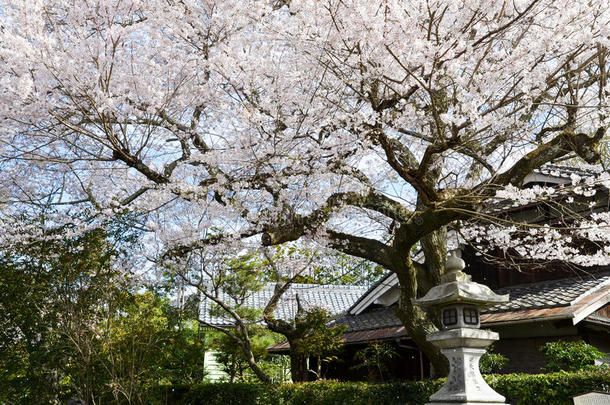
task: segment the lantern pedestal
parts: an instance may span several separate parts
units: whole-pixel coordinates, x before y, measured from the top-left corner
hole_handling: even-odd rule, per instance
[[[484,380],[479,370],[480,357],[487,351],[484,349],[499,338],[497,333],[478,329],[461,328],[442,331],[428,335],[428,340],[441,348],[441,352],[450,362],[450,371],[447,381],[443,387],[430,397],[430,401],[425,405],[455,405],[459,404],[468,405],[496,405],[505,404],[505,398],[493,390]]]

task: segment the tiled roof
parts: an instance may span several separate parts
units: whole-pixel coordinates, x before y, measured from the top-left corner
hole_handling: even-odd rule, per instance
[[[546,182],[560,185],[552,195],[546,197],[552,200],[556,200],[570,196],[575,197],[577,196],[571,187],[564,188],[563,185],[567,184],[571,184],[573,180],[580,178],[579,182],[584,182],[588,179],[594,178],[598,176],[602,173],[602,168],[590,165],[589,167],[582,167],[578,168],[551,164],[547,164],[539,168],[533,170],[524,180],[524,186],[529,183]],[[536,206],[541,201],[533,201],[521,202],[511,199],[505,199],[501,200],[491,199],[484,204],[484,209],[491,213],[509,212],[515,209],[521,210],[529,206]],[[603,187],[598,184],[596,187]]]
[[[599,174],[599,170],[594,170],[594,168],[581,168],[571,167],[560,165],[550,164],[546,164],[541,167],[533,171],[539,174],[568,179],[574,174],[584,178],[585,177],[594,176]]]
[[[481,311],[485,314],[563,307],[569,306],[573,302],[585,295],[591,294],[603,286],[610,284],[610,272],[595,277],[581,278],[570,278],[513,286],[495,290],[499,294],[510,294],[510,301]],[[403,325],[395,313],[395,306],[370,309],[358,315],[346,315],[336,320],[337,324],[349,325],[345,333],[359,331],[393,327]],[[528,317],[535,318],[537,314],[543,315],[543,313],[530,312]],[[506,320],[511,320],[510,315]]]
[[[499,294],[510,294],[510,302],[499,304],[484,311],[486,313],[502,312],[518,310],[531,309],[551,308],[555,307],[566,306],[584,294],[589,293],[603,285],[610,282],[610,275],[609,273],[595,277],[579,278],[571,278],[533,283],[503,288],[495,291]]]
[[[274,312],[276,319],[290,320],[294,318],[297,309],[296,296],[298,294],[301,304],[304,308],[319,307],[326,309],[332,315],[338,315],[345,311],[366,291],[368,287],[350,286],[299,284],[295,283],[284,293]],[[244,306],[255,309],[263,309],[272,297],[274,286],[271,282],[261,290],[252,293],[245,298]],[[234,324],[230,318],[210,316],[210,310],[216,305],[203,295],[200,307],[201,321],[219,326],[230,326]],[[227,295],[221,292],[220,296],[223,302],[234,303]]]
[[[335,321],[335,324],[348,325],[346,332],[352,332],[398,326],[402,326],[401,322],[395,313],[395,306],[390,307],[376,308],[362,313],[358,315],[346,315],[340,318]]]

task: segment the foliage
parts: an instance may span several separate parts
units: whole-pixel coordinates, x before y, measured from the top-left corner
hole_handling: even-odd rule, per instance
[[[203,378],[203,357],[205,352],[202,341],[198,336],[196,324],[177,325],[175,321],[170,319],[171,313],[167,300],[150,293],[129,295],[127,304],[120,307],[120,314],[107,320],[109,324],[106,333],[102,334],[100,341],[94,341],[99,347],[99,359],[106,372],[108,381],[102,382],[112,386],[112,393],[115,399],[124,398],[130,403],[146,403],[144,392],[146,387],[160,382],[191,383],[201,382]]]
[[[606,357],[606,354],[597,349],[596,347],[588,344],[581,340],[571,342],[563,341],[548,342],[540,348],[546,361],[545,369],[550,372],[563,370],[568,371],[576,371],[587,367],[593,365],[595,360]]]
[[[307,249],[298,249],[298,253],[312,256],[311,268],[304,274],[297,276],[294,281],[298,283],[313,284],[363,285],[371,285],[384,275],[385,269],[382,267],[366,260],[359,260],[358,259],[340,252],[324,250],[317,252]],[[293,248],[284,249],[280,246],[278,246],[279,253],[285,255],[294,255]]]
[[[570,397],[591,391],[598,391],[610,393],[610,368],[602,367],[598,369],[582,370],[575,372],[559,372],[547,374],[538,374],[534,375],[526,374],[490,375],[485,377],[490,386],[506,397],[508,402],[518,405],[569,405],[574,404]]]
[[[154,293],[154,302],[160,302],[162,315],[167,321],[162,332],[166,337],[160,351],[157,353],[159,366],[163,371],[163,380],[184,383],[199,383],[205,378],[203,367],[206,344],[203,333],[195,315],[199,308],[192,308],[192,304],[199,304],[197,299],[190,300],[184,308],[174,306],[170,300]]]
[[[343,404],[366,405],[386,405],[419,403],[423,404],[436,389],[440,388],[440,384],[436,381],[376,384],[372,383],[322,381],[309,383],[278,386],[276,403],[284,405],[304,405],[308,404],[323,405]]]
[[[248,252],[248,254],[231,257],[226,257],[222,258],[222,264],[220,268],[226,270],[221,274],[217,275],[219,284],[214,285],[219,288],[225,293],[229,295],[238,305],[243,303],[243,300],[253,292],[261,290],[264,286],[265,278],[263,263],[261,258],[256,253]]]
[[[493,345],[487,349],[487,351],[480,359],[479,367],[482,374],[488,374],[500,372],[508,363],[508,358],[502,355],[497,353],[493,353]]]
[[[260,384],[238,382],[236,383],[213,383],[193,385],[183,385],[159,386],[151,388],[149,392],[150,405],[172,404],[181,405],[256,405],[268,404],[272,405],[276,404],[275,398],[271,399],[273,394],[273,386]]]
[[[427,402],[429,396],[440,388],[446,379],[411,382],[383,383],[385,384],[324,381],[308,383],[276,385],[267,386],[254,384],[210,384],[190,386],[174,386],[156,387],[151,396],[161,404],[222,405],[232,404],[247,405],[335,405],[339,404],[362,405],[422,405]],[[598,370],[584,370],[572,373],[563,372],[533,375],[524,374],[488,375],[484,377],[491,387],[507,398],[507,402],[516,405],[570,405],[572,396],[595,390],[610,393],[610,369],[603,368]]]
[[[373,368],[378,371],[380,380],[384,381],[383,371],[387,371],[389,361],[398,355],[391,345],[384,343],[374,342],[366,347],[357,351],[354,356],[354,360],[360,363],[352,368]]]
[[[70,237],[33,243],[3,251],[0,257],[0,335],[0,403],[20,404],[39,403],[55,403],[68,397],[78,397],[95,404],[102,396],[130,403],[145,402],[141,394],[146,385],[164,383],[194,383],[202,381],[202,343],[198,336],[198,325],[181,322],[168,300],[151,293],[132,293],[127,258],[119,259],[136,239],[122,217],[105,229],[95,229]]]
[[[379,384],[351,382],[316,381],[316,382],[275,385],[245,384],[207,384],[191,386],[167,386],[155,387],[153,396],[162,404],[221,405],[322,405],[351,404],[358,405],[386,405],[423,404],[432,393],[440,387],[440,383],[435,381]]]
[[[0,368],[8,370],[0,375],[0,401],[45,402],[71,390],[84,398],[88,398],[99,384],[99,373],[91,372],[101,367],[90,343],[100,331],[95,327],[97,320],[104,316],[103,302],[112,305],[121,301],[121,289],[125,288],[125,278],[114,266],[126,245],[134,241],[135,235],[117,221],[105,229],[94,229],[79,235],[30,243],[6,249],[0,254],[0,309]],[[43,226],[42,220],[33,222],[33,226]]]
[[[289,356],[277,354],[269,354],[262,360],[264,361],[259,362],[260,366],[269,377],[272,383],[277,384],[285,383],[290,382],[291,378],[290,371],[290,360]]]
[[[271,320],[267,317],[269,327],[276,330],[284,335],[290,344],[291,370],[291,377],[293,382],[310,381],[310,373],[315,375],[316,379],[323,378],[323,362],[329,362],[343,345],[342,336],[348,325],[330,325],[331,318],[325,309],[319,307],[301,308],[299,302],[297,315],[291,325],[285,322]],[[311,369],[306,359],[310,357],[317,357],[317,366],[315,370]]]
[[[226,334],[211,330],[206,331],[209,349],[214,350],[215,359],[221,366],[222,371],[227,374],[229,382],[252,382],[257,381],[257,378],[251,371],[244,352],[243,348]],[[284,339],[280,336],[269,331],[264,327],[259,325],[248,325],[248,331],[251,350],[258,365],[270,378],[274,383],[284,382],[285,378],[285,373],[281,371],[286,369],[285,361],[283,362],[268,355],[266,348],[271,345]]]
[[[323,357],[335,353],[342,345],[342,335],[348,325],[337,325],[329,326],[330,317],[328,313],[325,309],[318,307],[313,307],[298,313],[295,322],[296,330],[295,335],[300,337],[292,339],[299,352],[307,356],[319,356]]]
[[[481,374],[488,374],[500,372],[508,363],[508,358],[500,354],[494,353],[486,353],[481,357],[479,366]]]

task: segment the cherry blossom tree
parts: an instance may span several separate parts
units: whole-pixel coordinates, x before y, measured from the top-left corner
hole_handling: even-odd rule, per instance
[[[0,128],[2,176],[1,244],[44,236],[45,230],[23,226],[19,217],[42,212],[49,226],[77,232],[117,212],[132,211],[140,215],[143,227],[162,245],[164,257],[179,256],[204,246],[274,245],[303,238],[376,263],[396,273],[401,284],[400,315],[408,331],[440,374],[446,371],[444,359],[424,338],[436,325],[410,302],[440,280],[447,252],[447,226],[480,217],[484,206],[500,191],[511,198],[529,173],[546,163],[573,157],[595,164],[608,121],[607,49],[610,44],[610,8],[606,0],[421,0],[291,0],[96,0],[0,0]],[[600,240],[608,237],[601,218],[590,222]],[[425,264],[414,261],[411,255],[417,246],[424,252]]]

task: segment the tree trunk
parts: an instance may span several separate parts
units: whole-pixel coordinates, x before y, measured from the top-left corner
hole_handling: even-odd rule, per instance
[[[439,330],[420,308],[414,305],[411,300],[417,297],[417,276],[416,270],[409,257],[407,258],[405,271],[396,272],[400,283],[400,292],[399,305],[397,311],[397,315],[401,320],[407,331],[409,336],[427,357],[431,364],[434,372],[434,376],[438,377],[447,375],[449,371],[449,365],[447,359],[441,354],[439,349],[431,343],[427,341],[426,336],[431,333]]]
[[[439,285],[441,281],[441,277],[445,270],[445,265],[448,252],[447,247],[447,231],[446,227],[441,227],[441,228],[430,233],[421,238],[420,240],[425,259],[426,274],[432,285]],[[422,291],[421,286],[419,286],[418,294],[423,296],[427,291]]]
[[[243,323],[238,325],[240,330],[241,330],[243,337],[242,339],[238,339],[245,355],[248,365],[260,381],[266,384],[270,384],[271,380],[267,374],[257,365],[254,355],[252,351],[250,339],[246,327]]]
[[[293,341],[289,341],[290,347],[291,373],[291,377],[293,382],[304,382],[308,381],[308,371],[306,359],[304,354],[295,346]]]
[[[255,360],[253,356],[249,356],[248,359],[248,363],[250,368],[255,374],[260,381],[266,384],[271,384],[271,380],[265,372],[261,370],[259,366],[257,365]]]
[[[296,330],[294,326],[282,320],[278,320],[268,313],[267,312],[265,319],[268,329],[276,333],[282,334],[288,341],[290,348],[290,364],[291,378],[293,382],[304,382],[308,381],[308,370],[306,358],[299,346],[294,340],[304,336],[297,336]]]

